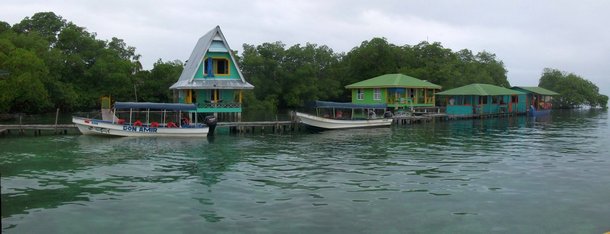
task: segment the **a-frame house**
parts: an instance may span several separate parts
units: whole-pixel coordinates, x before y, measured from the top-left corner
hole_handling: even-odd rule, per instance
[[[241,119],[243,90],[255,88],[254,86],[247,82],[236,62],[235,57],[226,40],[219,26],[217,26],[200,38],[186,63],[183,71],[178,81],[169,88],[174,91],[175,101],[181,103],[195,103],[197,106],[197,113],[214,113],[215,115],[225,113],[233,113],[224,116],[234,117],[237,119]]]

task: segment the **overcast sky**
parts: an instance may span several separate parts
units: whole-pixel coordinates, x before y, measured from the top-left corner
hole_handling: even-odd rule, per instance
[[[510,85],[536,86],[543,70],[547,67],[577,74],[595,83],[603,94],[610,95],[610,1],[494,1],[484,0],[462,1],[442,0],[402,1],[359,1],[337,0],[272,1],[258,0],[228,1],[190,0],[175,1],[113,0],[93,1],[71,0],[1,0],[0,5],[0,19],[12,25],[37,12],[52,11],[65,19],[96,33],[98,39],[108,40],[114,37],[124,39],[128,45],[136,47],[145,69],[151,69],[153,63],[159,59],[166,61],[178,59],[184,61],[188,58],[198,38],[216,26],[220,26],[232,49],[242,51],[244,43],[256,45],[266,42],[280,41],[288,45],[311,43],[328,46],[336,52],[347,52],[364,41],[377,37],[385,37],[391,43],[398,45],[414,45],[424,40],[441,42],[443,46],[455,51],[466,48],[476,53],[483,50],[494,53],[506,65]]]

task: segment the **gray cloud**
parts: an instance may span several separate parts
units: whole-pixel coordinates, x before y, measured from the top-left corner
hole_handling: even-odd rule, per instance
[[[512,85],[536,85],[543,68],[549,67],[575,73],[596,83],[604,94],[610,94],[610,65],[610,32],[605,24],[610,21],[610,1],[485,1],[481,0],[463,1],[352,1],[344,0],[330,1],[304,0],[296,1],[195,1],[191,0],[173,1],[79,1],[75,0],[59,1],[35,1],[9,0],[0,3],[3,14],[1,20],[14,24],[26,17],[42,11],[51,11],[97,34],[99,39],[109,39],[114,36],[125,40],[128,45],[135,46],[142,57],[143,66],[148,69],[160,58],[166,61],[175,59],[186,60],[198,38],[216,25],[220,25],[233,50],[241,50],[244,43],[256,45],[265,42],[281,41],[288,45],[310,43],[328,46],[337,52],[346,52],[364,41],[376,37],[385,37],[392,43],[399,45],[416,44],[424,40],[439,41],[446,47],[456,50],[466,48],[476,51],[484,50],[495,53],[505,64],[509,71],[508,76]]]

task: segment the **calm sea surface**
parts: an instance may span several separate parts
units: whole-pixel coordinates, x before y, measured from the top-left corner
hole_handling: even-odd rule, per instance
[[[387,128],[329,131],[314,133],[234,135],[220,134],[213,140],[180,138],[105,138],[78,135],[9,137],[0,138],[1,210],[2,233],[327,233],[602,233],[610,231],[610,123],[606,111],[577,111],[573,112],[555,112],[551,118],[537,119],[522,117],[482,120],[454,121]]]

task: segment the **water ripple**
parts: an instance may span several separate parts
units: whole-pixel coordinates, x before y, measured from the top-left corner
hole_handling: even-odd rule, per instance
[[[196,232],[195,227],[216,232],[250,231],[255,232],[334,232],[328,228],[336,228],[342,232],[392,232],[388,227],[415,232],[440,232],[438,226],[461,228],[467,232],[484,232],[518,226],[522,232],[540,231],[534,224],[552,222],[547,227],[585,224],[589,227],[600,227],[610,215],[604,207],[610,206],[607,196],[610,177],[606,172],[610,164],[609,128],[607,114],[582,113],[568,117],[562,115],[543,121],[521,117],[513,118],[455,121],[379,129],[361,129],[285,135],[217,136],[213,142],[199,139],[131,138],[94,138],[86,136],[59,136],[13,139],[6,139],[7,143],[0,145],[3,232],[40,232],[48,229],[63,232],[148,232],[171,231]],[[566,231],[599,233],[597,228]],[[68,223],[76,223],[88,229],[73,227]],[[564,231],[550,228],[543,231]],[[491,228],[484,224],[494,223]]]

